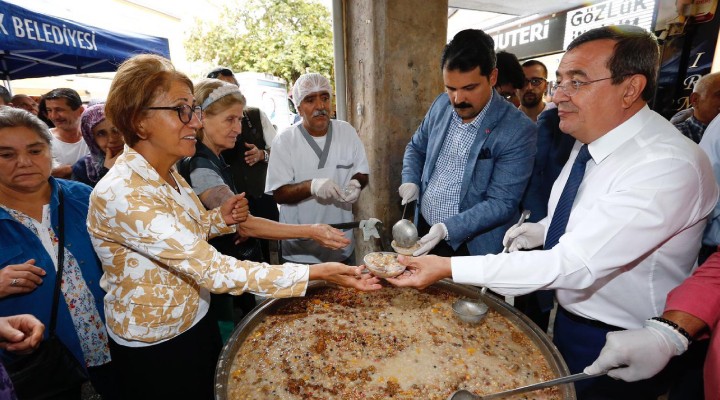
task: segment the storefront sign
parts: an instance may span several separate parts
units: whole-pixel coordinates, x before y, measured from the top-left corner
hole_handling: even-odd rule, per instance
[[[505,28],[495,32],[488,32],[493,38],[495,42],[495,51],[505,50],[514,54],[520,59],[563,51],[563,37],[565,25],[565,13],[562,13],[523,24]]]
[[[614,25],[635,25],[651,31],[652,23],[652,19],[656,1],[654,0],[611,0],[567,12],[566,23],[563,48],[567,48],[568,44],[583,33],[591,29],[603,26]]]

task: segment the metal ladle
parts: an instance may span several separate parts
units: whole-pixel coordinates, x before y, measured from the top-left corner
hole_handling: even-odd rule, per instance
[[[461,298],[452,303],[452,309],[455,315],[464,322],[475,324],[480,322],[485,318],[490,308],[482,301],[478,299],[477,301],[468,299]],[[485,295],[487,288],[484,286],[481,290],[481,295]]]
[[[404,218],[406,207],[407,209],[407,204],[405,204],[402,217],[398,222],[393,225],[392,232],[393,238],[397,246],[405,248],[410,248],[414,246],[418,240],[418,234],[417,229],[412,222]]]
[[[518,227],[522,225],[529,217],[531,212],[529,211],[531,210],[523,210],[521,214],[520,218],[517,224],[515,225]],[[507,253],[514,239],[510,239],[508,243],[504,248],[502,252]]]
[[[502,398],[519,393],[527,392],[573,382],[604,375],[608,372],[603,372],[596,375],[589,375],[584,373],[580,373],[559,378],[550,380],[528,385],[513,389],[495,393],[482,396],[477,395],[467,390],[459,390],[450,395],[447,400],[488,400]]]
[[[461,298],[457,300],[453,303],[452,308],[456,316],[465,322],[472,323],[478,323],[484,319],[488,311],[488,306],[480,300],[475,301]],[[521,214],[520,218],[516,226],[520,226],[530,217],[530,210],[524,210]],[[507,253],[512,242],[512,239],[503,249],[502,253]],[[487,288],[483,287],[481,291],[481,295],[485,295]]]

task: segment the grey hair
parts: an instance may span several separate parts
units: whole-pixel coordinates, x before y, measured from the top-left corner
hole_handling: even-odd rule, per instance
[[[47,125],[35,115],[25,110],[7,106],[3,107],[0,107],[0,129],[23,127],[27,128],[33,131],[45,142],[52,148],[52,135]]]

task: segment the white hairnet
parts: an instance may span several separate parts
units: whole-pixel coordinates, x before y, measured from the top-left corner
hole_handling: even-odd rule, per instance
[[[294,104],[298,107],[304,98],[305,97],[311,94],[319,92],[326,92],[332,96],[332,89],[329,80],[319,73],[309,73],[300,76],[295,83],[292,90]]]

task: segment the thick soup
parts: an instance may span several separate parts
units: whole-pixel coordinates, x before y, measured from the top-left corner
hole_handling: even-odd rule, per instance
[[[454,317],[450,306],[458,295],[435,288],[430,288],[422,292],[411,289],[386,288],[378,292],[364,293],[348,289],[322,288],[305,297],[291,300],[269,315],[251,332],[234,357],[228,385],[228,398],[234,400],[247,399],[445,399],[458,388],[464,388],[479,394],[486,394],[554,378],[545,359],[535,345],[518,328],[492,309],[482,324],[470,326]],[[510,397],[514,399],[560,399],[560,390],[553,388]]]

